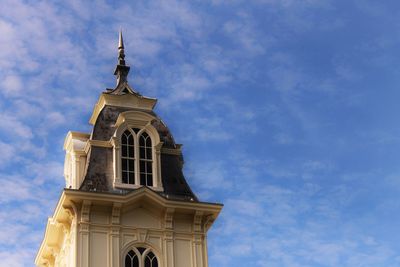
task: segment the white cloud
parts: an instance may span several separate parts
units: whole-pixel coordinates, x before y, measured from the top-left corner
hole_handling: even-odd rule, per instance
[[[12,162],[18,161],[17,160],[16,155],[17,151],[16,147],[10,144],[6,143],[0,141],[0,152],[1,150],[0,157],[0,167],[6,166]]]
[[[19,94],[23,86],[21,79],[18,76],[14,75],[7,75],[3,80],[1,85],[3,88],[2,92],[6,95],[17,95]]]
[[[0,114],[0,121],[2,122],[0,125],[0,132],[4,132],[8,134],[11,138],[16,136],[25,139],[30,139],[33,137],[33,133],[30,127],[22,122],[12,115],[10,114],[6,114],[2,113],[4,114]]]

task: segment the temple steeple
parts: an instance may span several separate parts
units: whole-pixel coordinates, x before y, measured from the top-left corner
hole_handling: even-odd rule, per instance
[[[118,63],[115,70],[118,85],[101,93],[89,121],[94,126],[89,133],[71,131],[67,134],[64,145],[66,152],[64,168],[65,187],[52,216],[48,219],[44,237],[35,260],[36,266],[41,267],[171,267],[208,267],[207,244],[207,232],[222,209],[222,204],[201,202],[192,191],[183,173],[183,158],[181,145],[176,143],[169,129],[154,110],[157,99],[140,95],[127,83],[127,77],[130,67],[126,65],[122,33],[119,32]]]
[[[118,63],[113,74],[117,76],[117,86],[118,88],[120,84],[125,83],[127,82],[127,78],[130,68],[130,67],[126,65],[125,60],[124,44],[123,41],[122,31],[120,29],[119,35],[118,54]]]

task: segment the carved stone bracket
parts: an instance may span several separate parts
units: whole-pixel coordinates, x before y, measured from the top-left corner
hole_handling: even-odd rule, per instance
[[[68,236],[70,232],[71,226],[70,222],[66,221],[57,221],[56,224],[56,226],[62,228],[64,234]]]
[[[90,215],[91,201],[85,200],[84,200],[82,204],[81,217],[81,222],[89,222],[90,220]]]
[[[54,262],[54,261],[57,257],[60,251],[60,247],[56,245],[51,245],[53,246],[47,246],[48,250],[50,253],[52,257],[48,259],[51,260]]]
[[[156,154],[159,155],[161,153],[161,149],[163,145],[163,142],[159,142],[158,144],[154,146]]]
[[[68,216],[68,217],[69,222],[72,222],[74,218],[75,214],[74,209],[71,207],[67,206],[63,206],[63,208],[65,212]]]
[[[145,243],[147,241],[148,235],[148,230],[146,229],[138,229],[138,238],[140,242]]]
[[[205,221],[204,224],[205,231],[209,231],[208,230],[211,226],[215,220],[214,216],[213,215],[209,215],[205,217]]]
[[[49,255],[47,256],[42,258],[42,262],[44,266],[46,266],[53,267],[55,262],[55,259],[53,255]]]
[[[112,224],[119,225],[120,223],[120,216],[122,204],[120,203],[115,203],[113,204],[112,213]]]
[[[194,216],[193,224],[193,228],[195,232],[201,232],[202,230],[202,224],[203,212],[201,211],[196,211],[195,215]]]
[[[166,229],[171,229],[172,231],[173,227],[173,217],[175,210],[172,208],[167,208],[166,213],[165,211],[164,224]]]

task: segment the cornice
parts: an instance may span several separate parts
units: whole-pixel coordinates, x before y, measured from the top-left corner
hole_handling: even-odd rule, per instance
[[[99,99],[95,105],[92,115],[89,121],[90,124],[94,125],[96,121],[99,114],[106,104],[107,105],[132,108],[137,108],[145,110],[153,110],[153,109],[157,102],[158,99],[141,96],[134,94],[114,95],[110,94],[102,93],[99,98]]]
[[[118,203],[125,204],[145,196],[166,208],[172,208],[176,210],[195,210],[207,212],[212,213],[218,215],[224,204],[216,203],[200,202],[177,200],[171,200],[161,196],[152,190],[146,187],[142,187],[125,195],[114,194],[110,193],[92,192],[78,190],[68,189],[64,189],[64,193],[69,199],[74,200],[74,199],[89,200],[93,203],[97,202],[102,203],[109,203],[110,206],[113,203]]]
[[[182,152],[180,148],[161,148],[161,153],[165,154],[174,155],[182,155]]]
[[[74,146],[74,141],[78,141],[85,142],[90,138],[90,134],[86,133],[70,131],[67,134],[66,138],[65,136],[64,147],[63,145],[64,150],[72,152],[79,152],[80,150],[80,149]]]

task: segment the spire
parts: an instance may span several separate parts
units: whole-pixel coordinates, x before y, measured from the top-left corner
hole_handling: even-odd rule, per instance
[[[117,87],[121,84],[125,82],[127,82],[127,78],[130,68],[130,67],[126,65],[125,60],[124,44],[123,41],[122,30],[120,30],[119,33],[118,53],[118,63],[113,74],[117,76]]]
[[[125,61],[124,46],[122,32],[122,30],[120,30],[119,33],[119,38],[118,53],[119,51],[118,60],[118,64],[121,65],[125,66]]]

